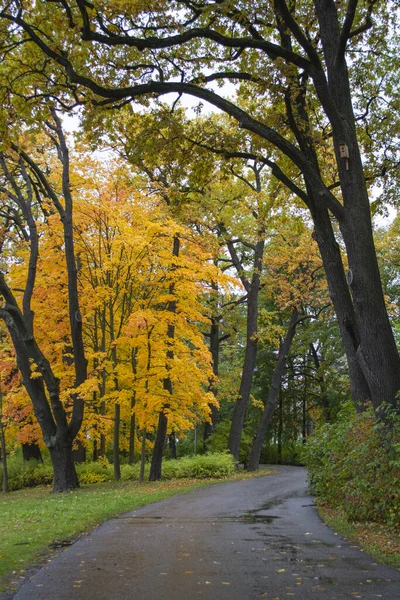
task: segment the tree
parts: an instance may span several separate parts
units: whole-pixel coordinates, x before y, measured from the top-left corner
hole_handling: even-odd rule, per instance
[[[253,441],[248,464],[248,470],[257,470],[267,428],[270,422],[277,403],[292,343],[299,324],[309,319],[316,319],[321,311],[329,305],[326,295],[326,281],[322,276],[320,260],[316,252],[316,245],[310,237],[310,231],[297,216],[287,220],[287,213],[283,210],[276,216],[267,248],[268,262],[265,269],[263,295],[270,298],[285,320],[289,322],[280,336],[277,355],[269,386],[262,416]]]
[[[363,404],[368,397],[377,407],[385,400],[394,404],[396,393],[400,386],[400,362],[385,306],[373,241],[366,181],[358,140],[357,121],[351,101],[362,97],[363,82],[371,78],[358,51],[368,49],[374,52],[377,73],[387,65],[387,54],[392,57],[392,68],[399,67],[390,42],[391,22],[396,16],[391,3],[350,1],[339,5],[333,0],[317,0],[297,6],[284,0],[262,3],[176,1],[160,5],[152,11],[139,4],[134,9],[120,4],[117,9],[94,7],[83,2],[47,2],[43,0],[26,10],[18,1],[10,2],[0,13],[9,42],[4,47],[8,63],[29,80],[35,74],[35,84],[26,91],[22,90],[24,76],[7,83],[27,100],[35,100],[44,94],[56,94],[63,103],[117,106],[143,97],[173,93],[186,94],[207,102],[231,116],[241,128],[251,133],[256,143],[258,160],[267,163],[276,177],[305,203],[312,218],[347,356],[354,400]],[[213,81],[243,82],[237,101],[230,101],[206,86]],[[338,222],[345,245],[350,273],[347,282],[331,222],[331,216]],[[332,166],[330,177],[324,171],[320,148],[327,148]],[[30,49],[30,65],[19,59],[21,48]],[[251,101],[244,107],[241,98],[244,94]],[[354,65],[355,55],[361,64]],[[347,58],[352,60],[350,71]]]
[[[156,432],[156,442],[153,457],[155,477],[159,478],[165,438],[168,431],[185,432],[201,418],[210,418],[207,403],[216,401],[207,390],[209,380],[213,380],[210,363],[210,355],[205,346],[201,329],[210,321],[203,303],[203,296],[209,293],[211,279],[220,283],[224,279],[212,263],[211,256],[202,239],[196,232],[174,221],[170,215],[170,208],[160,196],[139,194],[133,187],[125,164],[108,164],[106,170],[84,158],[86,191],[76,189],[76,244],[80,267],[80,289],[85,327],[84,331],[90,367],[96,373],[105,415],[91,414],[90,437],[96,436],[96,423],[101,427],[103,418],[111,419],[110,410],[120,407],[121,423],[134,411],[135,422],[142,431]],[[117,461],[118,441],[115,435],[119,428],[114,413],[114,466]],[[96,404],[90,396],[93,387],[89,385],[86,397],[88,404]],[[164,428],[158,427],[161,413]],[[91,182],[89,173],[96,173]]]
[[[70,179],[69,152],[59,118],[55,111],[50,110],[52,119],[47,124],[52,142],[61,164],[61,192],[65,205],[61,201],[58,191],[39,164],[24,149],[12,143],[7,153],[1,155],[2,180],[1,189],[4,206],[2,215],[3,227],[2,250],[7,250],[7,245],[12,244],[12,235],[20,236],[28,253],[28,266],[25,283],[22,289],[21,308],[4,272],[0,273],[0,291],[4,300],[0,313],[10,334],[24,385],[32,402],[36,416],[42,430],[45,443],[50,452],[54,474],[54,492],[61,492],[79,486],[72,457],[72,443],[80,428],[83,418],[83,399],[72,389],[69,401],[72,412],[70,421],[60,395],[60,383],[50,363],[38,345],[34,327],[34,314],[32,306],[39,255],[39,233],[36,215],[44,210],[44,215],[57,211],[63,226],[64,259],[66,264],[68,297],[69,331],[73,356],[75,377],[74,387],[78,388],[85,380],[87,375],[87,365],[83,346],[81,314],[79,308],[77,274],[72,225],[72,199]],[[46,199],[52,204],[46,207]]]

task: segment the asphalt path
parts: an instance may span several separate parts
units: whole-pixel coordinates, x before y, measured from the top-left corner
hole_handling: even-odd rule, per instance
[[[380,564],[322,524],[307,490],[305,468],[279,467],[278,474],[244,481],[214,485],[127,513],[102,525],[58,555],[24,584],[14,596],[14,600],[157,600],[251,600],[255,599],[338,600],[359,598],[366,599],[400,600],[400,571]]]

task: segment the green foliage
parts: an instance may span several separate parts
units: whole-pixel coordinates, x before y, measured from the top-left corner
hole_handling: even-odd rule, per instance
[[[42,485],[50,485],[53,480],[53,470],[49,461],[42,463],[34,460],[26,462],[24,462],[21,453],[16,453],[7,458],[8,482],[10,491]],[[0,481],[2,480],[3,474],[3,470],[0,465]]]
[[[177,460],[164,460],[162,476],[164,480],[195,478],[203,479],[210,478],[222,478],[230,476],[235,472],[235,465],[232,455],[222,453],[210,453],[193,457],[184,457]],[[53,480],[53,472],[50,463],[39,463],[35,461],[23,462],[22,457],[17,454],[8,459],[9,477],[9,487],[10,491],[42,485],[50,485]],[[113,466],[106,461],[79,463],[76,468],[80,484],[89,484],[109,482],[114,479]],[[121,465],[121,477],[122,481],[138,480],[140,464],[131,465],[125,464]],[[0,468],[0,481],[3,473]]]
[[[80,484],[100,483],[113,480],[113,469],[111,465],[100,462],[92,462],[88,463],[83,463],[76,465],[76,469],[78,476]],[[125,467],[128,465],[122,465]]]
[[[395,411],[387,406],[381,409],[378,418],[371,407],[357,415],[353,406],[349,403],[344,406],[334,423],[321,425],[307,444],[303,456],[309,471],[309,477],[312,491],[328,506],[342,508],[348,518],[357,521],[372,521],[386,523],[391,525],[400,523],[400,418]]]
[[[281,464],[288,465],[304,465],[303,456],[302,458],[303,448],[302,442],[292,442],[292,443],[283,445],[282,450],[282,459]],[[267,444],[263,449],[261,457],[261,463],[268,464],[278,464],[279,460],[278,453],[278,448],[277,444]]]
[[[227,447],[231,423],[228,419],[225,421],[221,421],[215,428],[214,432],[207,441],[207,447],[210,452],[217,453],[224,452]],[[242,432],[240,449],[239,460],[241,464],[246,462],[250,452],[250,447],[252,440],[251,434],[244,428]]]
[[[168,460],[163,463],[162,479],[173,479],[196,478],[202,479],[211,478],[222,478],[231,476],[235,471],[235,462],[232,455],[225,453],[206,453],[208,454],[198,455],[194,457],[186,457],[176,460]]]
[[[199,478],[197,479],[218,478],[225,478],[233,475],[235,471],[235,463],[233,457],[226,452],[220,452],[208,453],[191,457],[187,456],[176,459],[168,459],[163,461],[162,470],[162,480],[186,479]],[[140,466],[139,464],[132,465],[121,465],[121,477],[123,480],[138,479]],[[148,465],[146,465],[145,478],[148,473]]]
[[[235,471],[235,464],[232,456],[226,452],[220,453],[209,453],[190,457],[188,456],[177,459],[164,460],[162,468],[162,479],[167,480],[193,478],[203,479],[210,478],[222,478],[231,476]],[[80,483],[98,483],[113,480],[113,466],[98,462],[76,465]],[[133,465],[125,464],[121,465],[121,479],[124,481],[137,480],[139,476],[140,465],[137,463]],[[145,478],[148,473],[148,465],[146,465]]]

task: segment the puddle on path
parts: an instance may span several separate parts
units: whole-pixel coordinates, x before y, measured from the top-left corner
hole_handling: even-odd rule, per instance
[[[249,513],[249,514],[244,516],[239,519],[240,521],[253,524],[256,523],[272,524],[275,520],[282,518],[281,517],[272,515],[265,515],[253,514]]]

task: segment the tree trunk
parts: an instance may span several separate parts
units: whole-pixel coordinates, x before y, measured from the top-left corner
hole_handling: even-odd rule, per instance
[[[307,389],[305,386],[305,389],[302,402],[302,443],[305,444],[307,440]]]
[[[167,431],[167,425],[168,421],[166,416],[163,411],[160,411],[159,416],[158,424],[152,457],[151,467],[150,470],[149,481],[157,481],[161,479],[162,469],[162,459],[164,447]]]
[[[73,457],[75,464],[84,463],[86,460],[86,448],[82,442],[78,441],[79,442],[75,445],[78,446],[72,450]]]
[[[235,404],[228,443],[228,449],[237,461],[239,460],[240,444],[245,416],[250,397],[254,371],[256,366],[257,350],[258,300],[262,267],[262,260],[264,248],[264,240],[259,240],[256,245],[252,280],[247,290],[247,327],[245,355],[239,392],[239,396]]]
[[[135,414],[134,410],[136,401],[136,393],[134,390],[131,400],[131,414],[130,418],[129,441],[129,464],[133,464],[135,456],[135,443],[136,423]],[[132,372],[134,377],[134,381],[136,380],[137,370],[137,348],[132,348],[131,353],[131,364]]]
[[[98,443],[96,439],[93,442],[92,460],[94,462],[96,462],[97,461],[99,457],[98,448]]]
[[[104,433],[100,433],[100,444],[98,454],[100,457],[104,457],[106,454],[106,437]],[[105,401],[102,401],[100,407],[100,413],[103,417],[104,416],[106,411]]]
[[[135,456],[135,435],[136,429],[135,418],[135,414],[133,411],[130,418],[129,441],[129,464],[134,464]],[[135,401],[136,400],[132,399],[131,404],[131,408],[132,412],[135,405]]]
[[[35,414],[42,431],[44,441],[50,452],[54,473],[54,492],[68,491],[79,486],[72,455],[72,437],[68,425],[67,416],[59,395],[59,380],[54,376],[49,363],[38,347],[33,336],[28,336],[24,319],[2,275],[0,273],[0,285],[2,294],[7,298],[7,302],[12,306],[12,314],[18,315],[12,318],[6,309],[2,315],[12,339],[16,354],[18,367],[22,375],[23,384],[32,402]],[[32,358],[40,366],[42,377],[31,377]],[[45,387],[48,393],[51,408],[46,394]]]
[[[24,462],[28,462],[32,460],[36,460],[42,463],[43,463],[43,461],[40,448],[39,448],[38,444],[34,443],[24,443],[22,444],[22,448],[23,458]]]
[[[261,453],[267,428],[271,420],[273,412],[275,408],[278,397],[281,381],[284,371],[288,354],[295,334],[297,324],[299,319],[297,310],[293,310],[289,326],[285,337],[280,347],[272,378],[271,384],[261,420],[259,424],[256,436],[251,449],[247,470],[250,471],[258,470]]]
[[[168,438],[168,442],[171,454],[171,458],[176,459],[178,459],[177,458],[176,435],[174,430],[169,434]]]
[[[328,284],[329,291],[336,315],[348,364],[351,391],[353,400],[356,406],[363,407],[370,396],[370,392],[368,384],[357,358],[357,348],[359,347],[360,339],[353,302],[347,282],[339,246],[335,238],[328,212],[324,207],[320,207],[313,215],[315,231],[314,235],[319,248]]]
[[[332,125],[332,133],[344,206],[343,216],[338,221],[346,248],[350,272],[349,278],[359,338],[356,353],[358,363],[367,382],[369,390],[369,398],[377,409],[384,401],[396,405],[396,394],[400,387],[400,359],[386,310],[373,238],[369,201],[362,161],[357,138],[348,71],[345,56],[346,42],[340,29],[336,3],[329,0],[313,0],[320,28],[321,40],[326,64],[329,98],[320,89],[320,100]],[[341,149],[346,146],[347,158],[341,158]]]
[[[278,436],[278,459],[277,461],[279,465],[282,465],[282,446],[283,424],[283,400],[282,389],[280,385],[279,392],[279,413]]]
[[[210,336],[210,341],[209,348],[212,356],[213,374],[218,377],[219,371],[219,358],[220,336],[220,329],[218,319],[212,317],[211,321]],[[206,448],[206,441],[212,434],[219,418],[219,409],[213,404],[209,404],[211,415],[211,422],[209,421],[205,422],[204,435],[204,448]],[[217,394],[217,390],[213,382],[210,385],[210,390],[216,398]]]
[[[2,419],[2,403],[3,395],[0,389],[0,441],[1,457],[3,472],[2,490],[3,494],[8,493],[8,474],[7,463],[6,444],[4,426]]]
[[[142,433],[141,453],[140,468],[138,483],[142,483],[144,479],[145,464],[146,456],[146,430],[144,429]]]
[[[120,446],[119,442],[120,432],[120,405],[117,401],[114,406],[114,423],[113,446],[113,458],[114,480],[119,481],[121,477],[120,462]]]
[[[161,479],[162,458],[167,430],[168,421],[163,409],[170,407],[167,401],[161,411],[160,410],[156,438],[153,451],[149,481],[155,481]],[[173,342],[175,335],[175,326],[169,322],[167,330],[167,339],[166,366],[167,374],[170,369],[170,362],[174,359]],[[163,382],[163,388],[170,397],[173,392],[173,388],[171,379],[169,373]],[[180,243],[179,235],[174,235],[172,256],[179,257]],[[168,304],[167,311],[173,314],[176,312],[176,299],[171,299]],[[174,282],[169,285],[169,292],[172,297],[174,293]]]
[[[72,453],[72,441],[66,439],[61,440],[57,437],[49,448],[50,455],[54,473],[53,489],[53,493],[58,493],[72,490],[79,487],[79,485]]]
[[[324,377],[320,370],[321,365],[317,350],[315,347],[313,341],[310,344],[310,354],[313,360],[316,370],[316,378],[319,384],[321,395],[321,399],[323,414],[324,421],[328,423],[332,421],[331,408],[328,397],[325,384]]]

